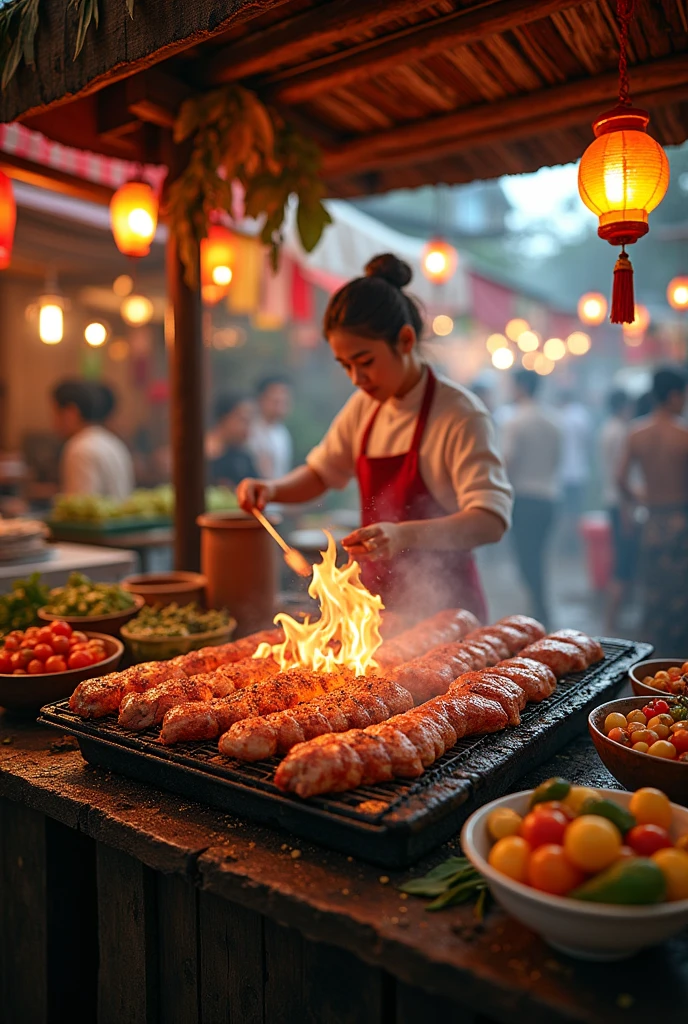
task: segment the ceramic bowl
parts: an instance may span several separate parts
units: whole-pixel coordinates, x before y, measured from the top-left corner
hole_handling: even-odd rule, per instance
[[[665,671],[672,667],[681,666],[684,662],[679,659],[655,659],[639,662],[628,671],[633,691],[637,696],[666,697],[667,692],[643,683],[643,678],[654,675],[660,671]]]
[[[231,618],[228,624],[213,631],[185,636],[153,636],[133,633],[126,624],[120,632],[136,662],[165,660],[209,646],[216,646],[229,642],[236,626],[236,621]]]
[[[612,775],[627,789],[633,790],[646,786],[660,789],[672,800],[688,806],[688,763],[668,760],[630,749],[608,738],[603,731],[604,721],[609,713],[618,712],[625,715],[634,710],[644,708],[648,698],[643,696],[618,699],[601,705],[590,713],[588,720],[589,731],[599,756]],[[660,693],[659,697],[667,696]]]
[[[497,807],[509,807],[522,815],[526,813],[532,791],[524,791],[490,802],[471,815],[464,825],[461,835],[461,844],[464,854],[484,877],[494,898],[508,913],[540,935],[554,948],[575,958],[598,961],[610,961],[623,959],[673,936],[688,924],[688,899],[647,906],[623,906],[585,902],[540,892],[524,884],[512,880],[491,867],[487,860],[492,843],[487,832],[487,817]],[[688,832],[688,809],[672,805],[674,820],[674,838]],[[627,808],[632,794],[610,790],[598,790],[602,795]]]
[[[37,712],[44,704],[70,697],[77,684],[87,679],[105,675],[116,670],[124,651],[124,646],[120,640],[109,635],[88,631],[87,637],[102,640],[107,654],[106,659],[94,665],[84,668],[67,670],[63,672],[20,676],[8,674],[0,674],[0,706],[12,711],[25,712]]]
[[[180,605],[195,602],[201,606],[205,606],[205,597],[207,577],[199,573],[183,571],[172,571],[157,573],[147,573],[129,576],[120,582],[124,589],[143,598],[147,605],[165,605],[175,602]]]
[[[68,615],[57,615],[51,612],[45,607],[38,610],[37,614],[38,618],[47,623],[57,620],[65,621],[76,630],[91,631],[112,636],[116,636],[124,624],[137,615],[145,603],[144,598],[132,593],[134,603],[130,608],[105,615],[84,616]]]

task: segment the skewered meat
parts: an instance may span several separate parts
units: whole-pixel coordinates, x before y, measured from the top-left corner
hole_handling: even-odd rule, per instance
[[[189,740],[210,739],[218,737],[236,722],[246,718],[265,715],[293,707],[300,703],[352,684],[351,674],[327,674],[299,669],[292,669],[265,682],[251,685],[225,697],[201,703],[197,702],[180,704],[172,708],[165,714],[160,738],[164,744],[168,745]]]
[[[479,622],[472,613],[461,609],[446,609],[408,629],[397,635],[394,639],[384,642],[375,654],[376,663],[382,668],[393,667],[420,656],[437,646],[460,639],[479,626]]]
[[[541,662],[523,657],[517,657],[499,663],[495,670],[501,675],[505,675],[520,686],[524,691],[529,702],[538,702],[544,700],[554,692],[557,678],[552,670]]]
[[[124,728],[139,731],[161,722],[166,712],[172,707],[186,701],[208,701],[213,695],[212,687],[206,680],[207,676],[200,674],[191,678],[167,680],[141,693],[128,693],[122,700],[119,711],[118,724]]]
[[[526,637],[528,642],[532,643],[545,636],[546,631],[543,625],[532,617],[516,614],[504,618],[500,621],[499,625],[506,625],[517,629]]]
[[[266,643],[272,646],[284,643],[284,633],[281,626],[257,632],[212,649],[217,652],[220,659],[219,664],[228,664],[251,657],[262,643]]]
[[[549,666],[557,677],[582,670],[587,666],[587,659],[584,653],[576,646],[568,641],[552,639],[547,637],[527,647],[521,652],[524,657],[539,661]]]
[[[498,667],[492,671],[469,672],[458,678],[452,686],[452,692],[459,692],[468,689],[472,692],[494,700],[502,706],[508,717],[510,725],[520,725],[520,712],[526,707],[527,699],[525,691],[507,675],[502,675]]]
[[[588,665],[596,663],[604,658],[604,653],[600,643],[595,639],[582,632],[572,629],[561,629],[550,635],[551,639],[561,639],[572,644],[582,650],[586,658]]]
[[[249,718],[235,723],[219,740],[219,751],[228,756],[250,761],[260,760],[277,754],[285,754],[296,744],[329,732],[341,732],[353,728],[362,728],[385,720],[412,707],[413,701],[410,693],[396,683],[378,678],[372,680],[360,680],[357,685],[343,693],[338,692],[298,705],[294,709],[277,712],[264,717]]]
[[[70,698],[70,709],[84,718],[100,717],[117,712],[121,702],[125,695],[132,692],[140,693],[169,678],[188,678],[180,667],[171,667],[166,662],[147,662],[132,667],[126,670],[87,680],[79,684]]]

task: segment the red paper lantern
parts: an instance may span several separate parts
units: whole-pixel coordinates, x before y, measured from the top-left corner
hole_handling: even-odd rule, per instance
[[[619,64],[620,82],[619,105],[596,118],[593,127],[596,139],[586,150],[581,160],[578,179],[580,196],[587,207],[599,216],[598,235],[613,245],[620,245],[622,250],[615,267],[610,320],[614,323],[631,323],[634,318],[633,271],[625,246],[634,243],[648,231],[648,215],[663,199],[669,183],[669,167],[666,155],[661,146],[646,133],[649,120],[649,114],[630,105],[626,50],[628,27],[633,11],[633,0],[618,0],[617,13],[620,25],[620,57]]]
[[[6,269],[10,262],[13,244],[16,221],[16,204],[11,180],[4,172],[0,171],[0,270]]]
[[[438,284],[445,283],[453,277],[458,264],[458,255],[456,250],[452,245],[442,238],[433,238],[423,248],[421,264],[424,275],[432,282]]]
[[[211,224],[208,231],[208,236],[201,241],[200,252],[201,274],[201,289],[203,301],[209,305],[213,305],[220,301],[228,292],[233,276],[233,267],[235,259],[235,248],[233,234],[225,227],[218,224]]]
[[[120,252],[131,257],[143,257],[147,255],[156,232],[158,216],[158,199],[152,187],[146,181],[134,180],[123,184],[114,194],[110,202],[110,213],[111,227],[116,245]]]

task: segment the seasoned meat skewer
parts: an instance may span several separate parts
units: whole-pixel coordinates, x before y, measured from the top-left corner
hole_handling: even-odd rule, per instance
[[[328,674],[299,669],[292,669],[265,682],[246,687],[233,694],[207,702],[186,703],[175,706],[165,714],[160,737],[162,742],[167,745],[185,741],[217,738],[236,722],[246,718],[265,715],[293,707],[299,703],[351,685],[354,677],[350,674]]]
[[[548,636],[525,648],[521,653],[523,657],[539,661],[550,667],[557,677],[583,670],[589,663],[585,653],[579,647],[568,641],[553,639]]]
[[[200,674],[191,678],[167,680],[141,693],[132,692],[126,695],[120,705],[118,723],[123,728],[138,731],[142,730],[162,721],[164,715],[172,706],[187,701],[209,701],[213,695],[212,687],[206,680],[207,676]]]
[[[70,698],[70,709],[84,718],[96,718],[117,712],[121,702],[126,694],[134,692],[139,693],[169,678],[180,679],[188,678],[180,667],[171,667],[166,662],[148,662],[134,666],[122,672],[111,673],[105,676],[86,680],[78,685]]]
[[[557,677],[549,667],[538,661],[522,657],[517,657],[500,662],[494,669],[501,675],[505,675],[520,686],[524,691],[529,702],[539,702],[550,696],[555,690]],[[457,679],[457,684],[462,680]]]
[[[250,718],[237,722],[219,738],[219,751],[225,755],[248,761],[257,761],[278,754],[285,754],[296,744],[328,732],[341,732],[353,728],[362,728],[388,719],[413,707],[413,699],[408,691],[394,682],[378,679],[365,679],[343,693],[338,691],[318,699],[297,705],[294,709],[277,712],[263,717]]]
[[[419,656],[440,645],[458,640],[479,627],[479,622],[473,614],[463,609],[446,609],[408,629],[403,631],[391,640],[383,642],[375,655],[376,662],[383,669],[399,665]]]

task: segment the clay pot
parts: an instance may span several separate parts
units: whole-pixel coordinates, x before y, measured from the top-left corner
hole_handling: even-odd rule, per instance
[[[201,529],[201,567],[207,578],[207,598],[209,607],[226,608],[237,621],[236,635],[241,636],[270,626],[274,617],[278,576],[278,553],[275,543],[255,518],[238,511],[202,514],[197,521]]]
[[[181,606],[193,602],[203,606],[205,602],[205,592],[207,581],[204,575],[195,572],[171,571],[172,572],[148,573],[128,576],[122,582],[122,587],[128,591],[143,597],[146,604],[153,605],[165,605],[175,602]]]

